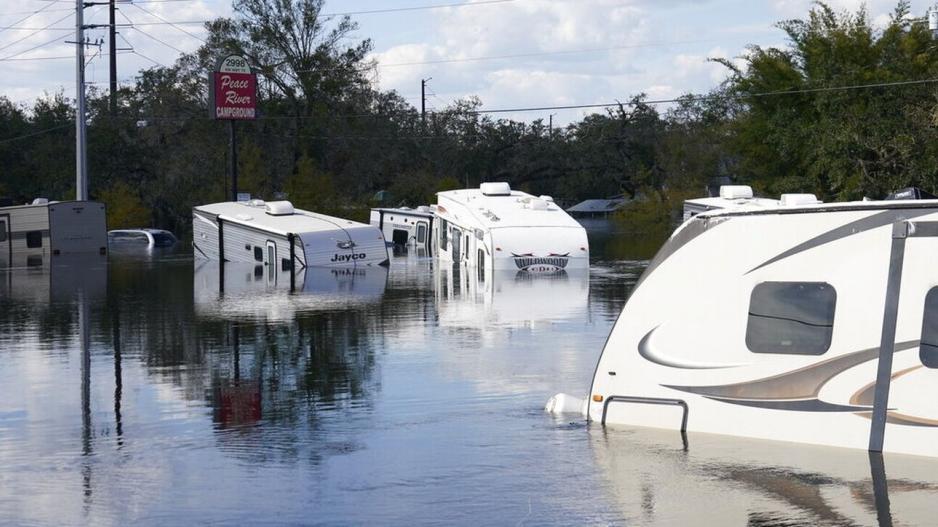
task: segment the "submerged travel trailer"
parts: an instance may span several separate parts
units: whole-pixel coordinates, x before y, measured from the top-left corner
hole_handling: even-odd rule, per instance
[[[747,187],[724,188],[720,197],[688,203],[710,209],[696,212],[677,229],[652,260],[631,295],[609,337],[595,371],[589,398],[580,406],[558,395],[548,407],[587,410],[589,420],[610,424],[639,425],[938,457],[938,312],[938,274],[933,267],[938,248],[938,200],[869,201],[825,204],[808,195],[783,195],[780,200],[755,199]]]
[[[433,208],[438,219],[432,251],[442,262],[465,265],[470,268],[535,272],[554,272],[566,269],[583,269],[589,267],[589,247],[585,229],[571,217],[548,196],[535,196],[512,190],[507,183],[482,183],[478,189],[455,190],[438,193],[438,204]]]
[[[17,266],[39,266],[50,256],[88,253],[104,255],[108,250],[105,206],[101,203],[89,201],[69,201],[55,202],[40,198],[27,205],[0,207],[0,267]]]
[[[212,260],[255,263],[276,266],[284,270],[299,270],[305,267],[324,267],[386,265],[389,259],[384,239],[380,231],[372,226],[348,220],[296,209],[287,201],[266,202],[257,199],[244,202],[227,202],[198,206],[193,208],[193,245],[196,255]]]
[[[378,228],[389,243],[399,246],[414,247],[420,249],[430,249],[430,243],[434,226],[435,215],[429,206],[421,206],[415,209],[405,207],[401,208],[379,208],[371,209],[370,218],[370,224]]]

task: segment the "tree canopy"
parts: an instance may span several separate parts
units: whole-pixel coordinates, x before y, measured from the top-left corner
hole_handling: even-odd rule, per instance
[[[682,198],[700,194],[709,178],[727,175],[764,193],[813,192],[826,200],[878,197],[911,184],[938,191],[938,51],[924,19],[912,15],[908,1],[900,1],[885,27],[876,27],[865,10],[841,12],[817,2],[804,18],[779,22],[788,42],[781,48],[750,47],[737,63],[721,59],[730,76],[708,94],[688,95],[669,105],[652,105],[642,93],[563,128],[552,130],[541,120],[525,123],[486,115],[478,98],[468,97],[421,119],[420,113],[395,91],[380,91],[372,81],[375,65],[369,61],[370,40],[356,38],[357,24],[347,16],[323,16],[323,0],[234,0],[233,16],[208,22],[206,44],[167,67],[150,68],[120,90],[117,115],[110,115],[107,94],[93,89],[89,95],[89,154],[92,197],[106,200],[122,223],[141,222],[186,233],[193,205],[227,199],[227,127],[207,117],[207,77],[218,58],[234,52],[248,57],[260,75],[260,119],[238,124],[240,189],[262,197],[285,196],[301,207],[360,218],[380,189],[395,197],[391,204],[424,205],[439,190],[501,179],[536,194],[550,194],[561,203],[622,194],[643,198],[633,217],[658,229],[668,225]],[[27,106],[0,97],[0,193],[21,202],[37,196],[68,200],[74,193],[74,102],[52,93]]]

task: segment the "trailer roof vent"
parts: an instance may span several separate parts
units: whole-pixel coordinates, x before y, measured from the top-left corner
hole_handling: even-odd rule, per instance
[[[511,188],[507,182],[491,182],[489,183],[482,183],[480,186],[481,194],[488,196],[511,196]]]
[[[782,194],[780,200],[780,205],[787,207],[791,207],[807,205],[813,205],[823,203],[813,194]]]
[[[419,212],[428,213],[432,212],[430,207],[428,206],[418,206],[416,210]]]
[[[45,205],[49,204],[49,200],[46,198],[36,198],[32,201],[31,205]]]
[[[724,199],[751,199],[753,196],[753,192],[751,186],[741,185],[724,185],[720,187],[720,197]]]
[[[260,208],[264,208],[266,205],[265,201],[261,199],[252,199],[245,202],[248,206],[253,207]]]
[[[287,201],[274,201],[266,203],[266,214],[276,216],[290,215],[294,214],[294,208],[291,202]]]

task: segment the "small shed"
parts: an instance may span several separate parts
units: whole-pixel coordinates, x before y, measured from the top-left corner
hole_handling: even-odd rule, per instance
[[[600,199],[589,199],[581,202],[567,209],[568,213],[575,217],[605,217],[627,206],[632,201],[622,196],[617,196],[612,198]]]

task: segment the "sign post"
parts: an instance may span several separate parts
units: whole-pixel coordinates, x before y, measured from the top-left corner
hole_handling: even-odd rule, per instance
[[[248,61],[243,56],[231,55],[221,60],[215,70],[210,74],[209,83],[210,89],[209,98],[210,118],[218,120],[227,120],[229,124],[229,151],[231,190],[231,199],[236,202],[238,197],[237,168],[237,146],[235,128],[235,120],[255,120],[257,111],[257,76],[252,71]]]

